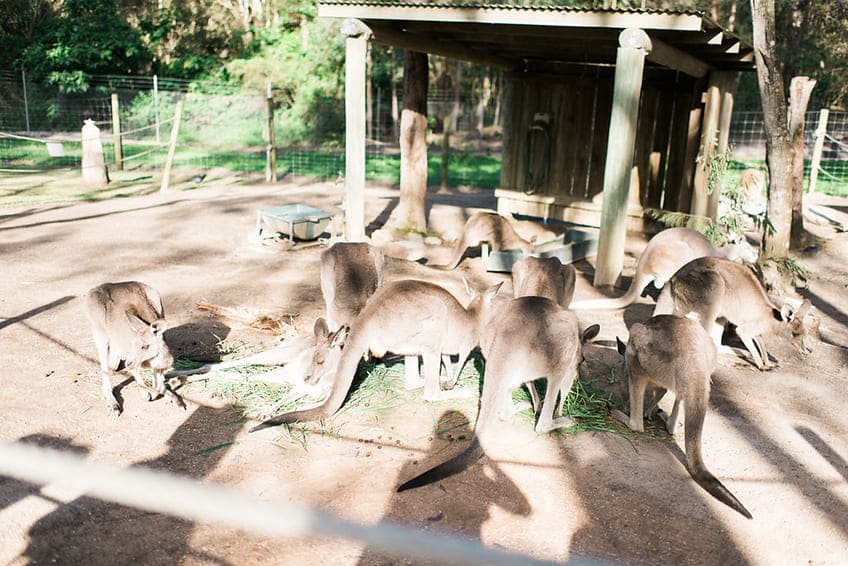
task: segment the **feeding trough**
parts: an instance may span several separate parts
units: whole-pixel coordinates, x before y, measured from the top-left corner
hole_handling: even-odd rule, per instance
[[[290,204],[262,209],[257,212],[256,230],[260,242],[262,239],[263,230],[286,235],[293,242],[295,238],[302,240],[315,240],[325,231],[333,217],[333,213],[303,204]]]
[[[498,251],[491,251],[486,243],[481,244],[481,256],[488,272],[511,272],[513,264],[527,255],[542,257],[558,257],[563,264],[569,264],[580,259],[597,254],[598,234],[580,230],[569,230],[554,239],[535,245],[532,254],[528,254],[519,249]]]

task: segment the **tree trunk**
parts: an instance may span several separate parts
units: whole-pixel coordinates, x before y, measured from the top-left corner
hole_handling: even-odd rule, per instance
[[[793,77],[790,83],[790,101],[789,130],[794,152],[791,179],[792,200],[791,243],[793,247],[801,246],[804,234],[803,207],[804,147],[805,116],[811,93],[817,81],[805,77]]]
[[[784,258],[788,256],[790,239],[792,191],[790,182],[793,154],[787,119],[788,111],[780,65],[777,55],[775,33],[775,11],[774,0],[751,0],[754,40],[754,48],[759,88],[763,108],[767,167],[769,173],[768,204],[767,216],[774,230],[765,229],[763,240],[763,258]]]
[[[425,232],[426,228],[425,208],[427,184],[427,146],[426,141],[427,115],[428,59],[426,54],[405,50],[404,62],[403,95],[400,130],[401,165],[400,170],[400,197],[398,207],[391,216],[390,223],[392,227]]]
[[[492,92],[492,88],[490,71],[487,68],[483,77],[482,93],[477,106],[477,129],[478,137],[482,138],[484,134],[485,122],[485,111],[490,101]]]

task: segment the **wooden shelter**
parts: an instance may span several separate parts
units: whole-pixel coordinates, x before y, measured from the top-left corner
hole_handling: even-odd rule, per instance
[[[658,10],[594,10],[563,6],[524,6],[477,3],[371,2],[351,0],[324,0],[319,3],[319,16],[344,18],[343,32],[347,35],[348,211],[355,216],[364,180],[364,124],[365,44],[368,40],[413,51],[449,57],[502,69],[507,77],[501,186],[496,193],[500,213],[514,212],[601,226],[595,285],[613,285],[622,270],[626,229],[641,227],[642,206],[715,217],[719,191],[710,191],[709,168],[711,156],[725,152],[737,73],[754,69],[753,48],[699,12]],[[351,224],[354,235],[364,233],[359,220]]]

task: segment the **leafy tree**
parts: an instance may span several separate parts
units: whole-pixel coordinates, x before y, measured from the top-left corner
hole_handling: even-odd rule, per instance
[[[269,81],[274,88],[280,109],[277,139],[281,144],[298,143],[316,144],[342,141],[344,132],[344,47],[343,38],[338,29],[338,22],[320,21],[307,21],[302,27],[288,28],[284,25],[257,33],[250,55],[236,60],[226,65],[226,73],[252,91],[263,92]]]
[[[20,62],[33,76],[46,78],[50,82],[59,86],[62,93],[82,92],[89,88],[89,74],[136,74],[147,70],[150,62],[150,56],[141,39],[140,33],[118,14],[115,0],[65,0],[58,12],[58,17],[44,21],[32,34],[32,43],[22,51]]]
[[[0,4],[0,67],[10,68],[18,58],[23,50],[32,40],[35,33],[43,23],[54,16],[54,6],[50,0],[3,0]]]

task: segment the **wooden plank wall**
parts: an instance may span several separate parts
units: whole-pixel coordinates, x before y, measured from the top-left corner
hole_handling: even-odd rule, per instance
[[[558,201],[590,200],[601,192],[612,101],[613,68],[587,65],[570,67],[559,74],[526,73],[507,76],[512,88],[511,112],[505,125],[512,143],[504,149],[502,169],[502,188],[517,191],[527,190],[527,162],[535,172],[543,162],[544,147],[542,134],[528,130],[535,113],[544,112],[551,116],[549,171],[545,185],[536,189],[535,194],[555,196]],[[681,188],[691,187],[692,166],[686,163],[691,157],[689,123],[693,107],[700,107],[700,96],[696,101],[697,86],[692,79],[676,72],[658,69],[647,69],[641,102],[634,162],[638,171],[641,202],[643,206],[676,210],[682,204],[688,205],[688,197],[680,199]]]

